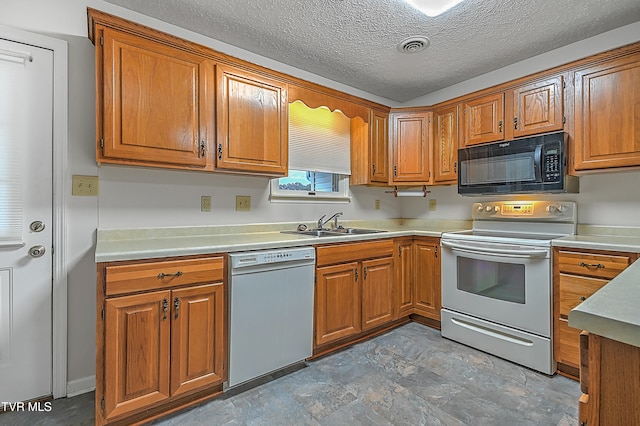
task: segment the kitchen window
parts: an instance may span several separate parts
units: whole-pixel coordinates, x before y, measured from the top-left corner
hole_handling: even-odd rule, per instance
[[[289,169],[287,177],[271,180],[271,201],[293,199],[300,200],[333,201],[349,202],[350,148],[350,120],[339,111],[331,111],[325,107],[311,109],[299,100],[289,104]]]

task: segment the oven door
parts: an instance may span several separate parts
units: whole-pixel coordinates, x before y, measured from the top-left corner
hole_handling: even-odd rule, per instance
[[[442,306],[451,310],[466,314],[549,338],[551,337],[551,276],[550,247],[543,247],[442,239]]]

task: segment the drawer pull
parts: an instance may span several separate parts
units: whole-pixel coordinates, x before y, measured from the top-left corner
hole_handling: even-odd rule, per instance
[[[604,269],[605,267],[606,266],[600,263],[596,264],[581,262],[579,264],[580,267],[593,268],[600,269]]]
[[[167,274],[163,273],[158,274],[158,279],[163,279],[166,277],[179,277],[183,275],[183,273],[182,271],[178,271],[175,273],[171,273]]]
[[[585,296],[580,296],[580,300],[583,301],[584,301],[588,298]]]

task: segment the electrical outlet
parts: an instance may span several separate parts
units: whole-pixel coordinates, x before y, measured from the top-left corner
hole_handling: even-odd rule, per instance
[[[236,196],[236,211],[250,211],[251,207],[251,197],[249,196],[238,196],[240,195]]]
[[[201,196],[201,212],[211,212],[211,196]]]
[[[429,199],[429,210],[432,211],[436,211],[437,205],[436,199]]]
[[[72,175],[72,196],[98,196],[98,176],[92,176]]]
[[[381,200],[377,199],[375,201],[375,210],[380,210],[380,201]]]

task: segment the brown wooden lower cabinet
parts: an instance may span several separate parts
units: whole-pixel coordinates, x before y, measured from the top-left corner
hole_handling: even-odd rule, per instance
[[[554,270],[554,294],[553,298],[554,318],[554,357],[558,364],[558,371],[578,379],[580,363],[579,352],[579,337],[581,330],[569,326],[568,321],[569,312],[579,304],[593,294],[630,265],[638,257],[635,253],[600,251],[581,249],[568,249],[555,247],[553,256]]]
[[[220,393],[222,383],[226,378],[226,298],[223,256],[209,258],[157,261],[98,263],[96,395],[96,424],[129,423],[146,420],[202,400]],[[151,278],[157,281],[156,288],[148,289]],[[126,288],[130,288],[131,294],[125,294]],[[117,296],[110,296],[110,292],[117,292]]]
[[[581,341],[582,345],[587,347],[581,352],[587,355],[587,360],[581,361],[581,381],[583,394],[579,401],[579,421],[581,425],[617,426],[621,425],[630,426],[640,426],[640,347],[634,346],[589,333],[588,338]]]

